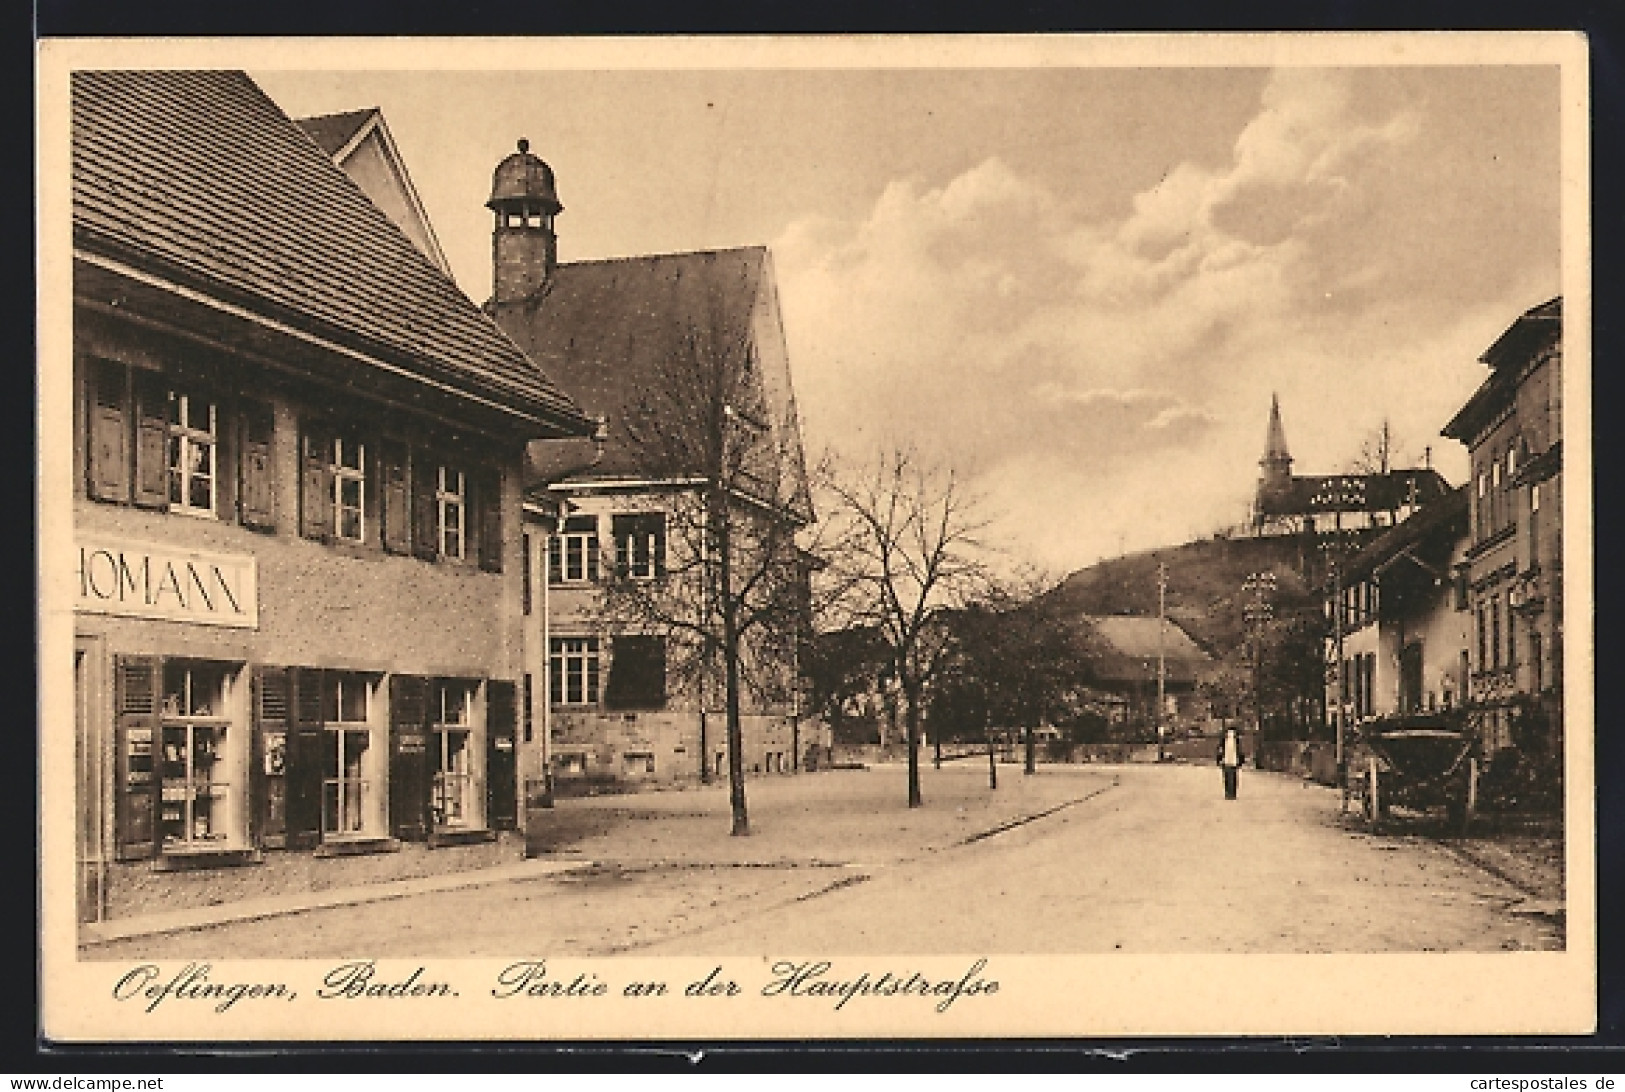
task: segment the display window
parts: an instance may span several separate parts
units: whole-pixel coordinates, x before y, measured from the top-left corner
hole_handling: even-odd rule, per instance
[[[432,796],[432,813],[434,825],[441,828],[480,827],[483,823],[482,790],[480,774],[480,734],[476,720],[476,682],[446,679],[436,685],[435,719],[431,724],[431,743],[433,767]]]
[[[374,681],[363,675],[328,671],[323,675],[323,774],[322,831],[324,838],[376,834],[381,818],[378,803],[380,777],[371,711]]]
[[[202,660],[119,657],[116,667],[118,797],[116,804],[120,857],[239,849],[247,846],[246,806],[248,735],[239,697],[240,665]]]

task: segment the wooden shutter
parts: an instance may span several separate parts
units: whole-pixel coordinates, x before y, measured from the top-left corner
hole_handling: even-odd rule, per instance
[[[133,369],[133,385],[135,406],[134,483],[133,502],[139,506],[158,509],[168,508],[169,476],[167,453],[169,434],[169,401],[167,385],[160,374],[139,369]]]
[[[323,673],[320,669],[301,668],[288,670],[292,684],[288,711],[293,717],[287,739],[286,784],[287,797],[286,818],[287,845],[291,848],[306,848],[317,844],[321,837],[321,810],[326,742],[322,716],[322,693]]]
[[[238,453],[242,442],[242,429],[239,414],[216,401],[215,406],[216,438],[215,443],[215,483],[216,497],[215,514],[221,521],[232,522],[238,518],[239,491],[240,475],[233,472],[239,461]]]
[[[486,806],[487,824],[494,830],[517,828],[516,691],[515,683],[505,680],[490,680],[487,684],[486,736],[487,740],[486,771]]]
[[[478,526],[478,561],[480,568],[487,571],[500,572],[503,566],[502,509],[501,476],[496,469],[480,468],[471,475]]]
[[[380,445],[380,475],[382,498],[382,547],[389,552],[403,554],[410,552],[412,531],[410,481],[407,446],[403,442],[385,439]]]
[[[423,677],[396,675],[390,679],[389,694],[390,737],[389,758],[389,805],[390,825],[395,837],[405,840],[424,841],[429,835],[430,780],[428,747],[429,681]]]
[[[122,860],[152,857],[158,849],[157,823],[160,783],[158,757],[162,743],[159,710],[161,683],[160,660],[150,657],[118,657],[115,668],[115,695],[117,756],[115,813],[117,857]]]
[[[333,529],[333,489],[331,463],[333,446],[331,429],[323,423],[311,421],[304,424],[301,437],[300,466],[300,532],[304,537],[321,541],[330,540]]]
[[[273,848],[287,845],[288,769],[291,683],[289,670],[262,666],[254,670],[252,681],[252,695],[254,718],[252,762],[250,773],[251,829],[257,844]]]
[[[251,402],[244,406],[239,434],[239,518],[243,525],[257,530],[274,531],[276,523],[274,464],[272,449],[274,438],[274,412],[270,404]]]
[[[413,550],[416,556],[426,560],[436,560],[440,553],[438,509],[436,498],[437,461],[431,456],[420,451],[413,454],[411,480],[413,524]]]
[[[127,503],[131,497],[130,398],[127,368],[109,361],[93,360],[89,362],[87,432],[88,445],[87,458],[88,495],[94,499]]]

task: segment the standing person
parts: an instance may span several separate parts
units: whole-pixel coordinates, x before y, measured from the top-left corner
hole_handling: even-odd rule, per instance
[[[1239,768],[1244,760],[1238,727],[1228,724],[1224,729],[1216,757],[1222,769],[1226,800],[1233,800],[1237,798]]]

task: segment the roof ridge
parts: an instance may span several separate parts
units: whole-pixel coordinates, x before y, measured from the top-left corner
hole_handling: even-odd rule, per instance
[[[560,269],[593,265],[643,263],[683,258],[754,253],[767,254],[770,248],[765,244],[751,244],[742,246],[711,248],[695,250],[662,252],[650,254],[627,255],[582,259],[558,263]]]

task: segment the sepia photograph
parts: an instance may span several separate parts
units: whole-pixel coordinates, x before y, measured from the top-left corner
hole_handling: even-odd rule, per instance
[[[42,982],[48,1036],[107,1038],[1023,1035],[1585,1031],[1595,1026],[1591,626],[1564,633],[1565,606],[1591,617],[1585,43],[1568,34],[738,41],[48,42],[41,47]]]

